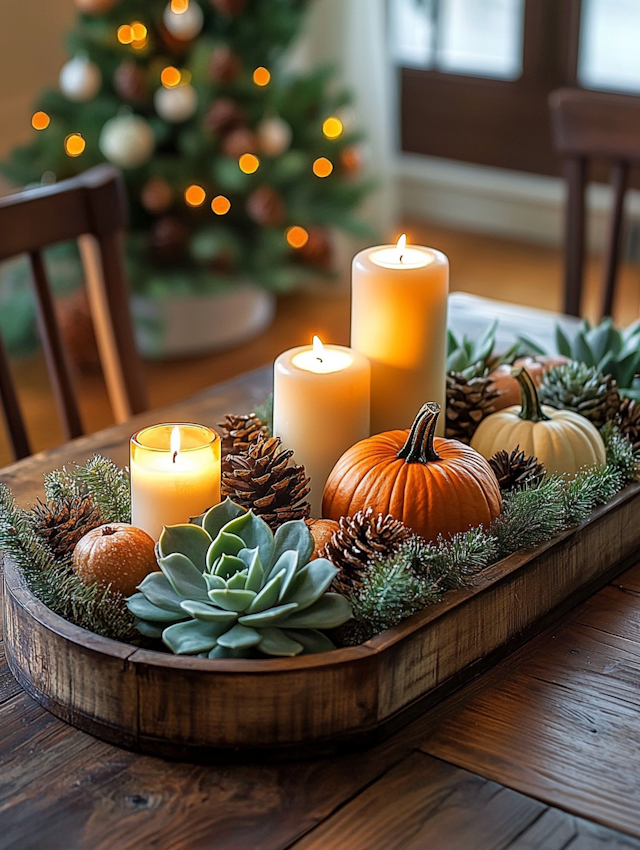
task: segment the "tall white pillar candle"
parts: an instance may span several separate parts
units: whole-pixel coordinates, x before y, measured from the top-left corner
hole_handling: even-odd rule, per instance
[[[285,447],[294,451],[296,462],[305,466],[306,472],[311,479],[311,516],[320,518],[323,489],[329,474],[337,461],[347,448],[369,435],[370,379],[370,366],[366,357],[346,347],[333,345],[321,346],[315,337],[313,346],[304,346],[287,350],[276,359],[274,367],[274,400],[273,427],[274,435],[280,437]]]
[[[367,356],[371,363],[371,433],[410,428],[416,414],[425,402],[437,402],[446,411],[446,341],[449,265],[447,257],[437,250],[420,246],[405,246],[402,236],[397,245],[378,246],[361,251],[354,257],[352,271],[351,346]],[[444,434],[444,415],[440,418],[438,433]]]
[[[190,517],[198,515],[220,501],[220,473],[221,467],[220,438],[216,432],[205,426],[189,423],[165,423],[144,428],[132,436],[130,445],[131,455],[130,469],[131,478],[132,524],[143,529],[156,541],[159,537],[163,526],[188,522]]]

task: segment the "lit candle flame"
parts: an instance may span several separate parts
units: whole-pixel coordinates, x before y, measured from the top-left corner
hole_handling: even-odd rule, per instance
[[[396,247],[398,252],[399,258],[399,262],[402,263],[403,257],[406,247],[407,238],[406,234],[402,234],[398,239]]]
[[[318,336],[314,334],[313,339],[313,353],[317,360],[321,363],[323,362],[324,354],[324,347],[322,342]]]
[[[179,427],[175,426],[171,433],[170,444],[170,448],[172,456],[172,461],[175,465],[180,448],[181,440]]]

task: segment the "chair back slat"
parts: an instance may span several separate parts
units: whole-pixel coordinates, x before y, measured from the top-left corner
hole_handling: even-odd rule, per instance
[[[2,413],[12,450],[16,459],[20,459],[31,454],[30,446],[14,383],[10,373],[8,362],[2,341],[0,338],[0,399],[2,403]]]
[[[636,97],[571,89],[561,89],[551,93],[549,98],[555,147],[564,160],[564,172],[568,188],[565,219],[564,312],[579,316],[583,283],[586,222],[584,196],[588,162],[594,159],[604,159],[612,162],[613,205],[609,221],[604,263],[602,315],[612,315],[616,276],[619,263],[625,193],[627,188],[629,167],[640,165],[640,100]]]
[[[83,429],[79,410],[74,390],[68,363],[55,313],[55,307],[42,256],[39,251],[29,252],[33,284],[35,290],[38,325],[51,385],[63,424],[63,428],[66,439],[72,439],[83,434]]]
[[[109,395],[117,423],[148,408],[147,391],[142,366],[135,343],[124,264],[123,234],[127,221],[127,209],[123,180],[119,172],[110,166],[98,166],[75,178],[50,186],[29,190],[0,199],[0,261],[23,253],[28,255],[36,298],[38,324],[52,387],[60,413],[66,439],[70,439],[83,434],[80,412],[60,331],[57,322],[54,301],[41,252],[46,246],[62,241],[78,239],[86,278],[90,309]],[[16,457],[30,453],[17,398],[5,357],[1,351],[0,364],[0,393],[8,429]]]

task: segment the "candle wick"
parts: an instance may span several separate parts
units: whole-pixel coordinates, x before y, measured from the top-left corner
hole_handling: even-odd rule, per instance
[[[322,358],[318,356],[315,358],[317,359],[319,363],[323,363],[323,358]]]
[[[178,451],[173,452],[172,461],[175,465],[177,459]]]
[[[399,260],[399,261],[402,265],[403,260],[403,256],[405,255],[401,254],[400,253]]]

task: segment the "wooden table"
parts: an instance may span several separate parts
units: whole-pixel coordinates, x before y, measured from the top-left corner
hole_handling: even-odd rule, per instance
[[[303,850],[454,850],[640,848],[640,566],[634,567],[510,657],[376,748],[325,759],[274,764],[225,764],[203,767],[138,756],[98,741],[54,718],[22,692],[6,666],[0,636],[0,849],[5,850],[179,850],[227,850],[275,850],[282,847]],[[154,421],[191,419],[213,425],[225,412],[243,412],[264,399],[270,376],[262,369],[215,388],[169,410],[153,413],[3,469],[0,476],[23,504],[42,492],[42,473],[71,460],[82,462],[96,450],[126,464],[128,436],[135,428]]]

